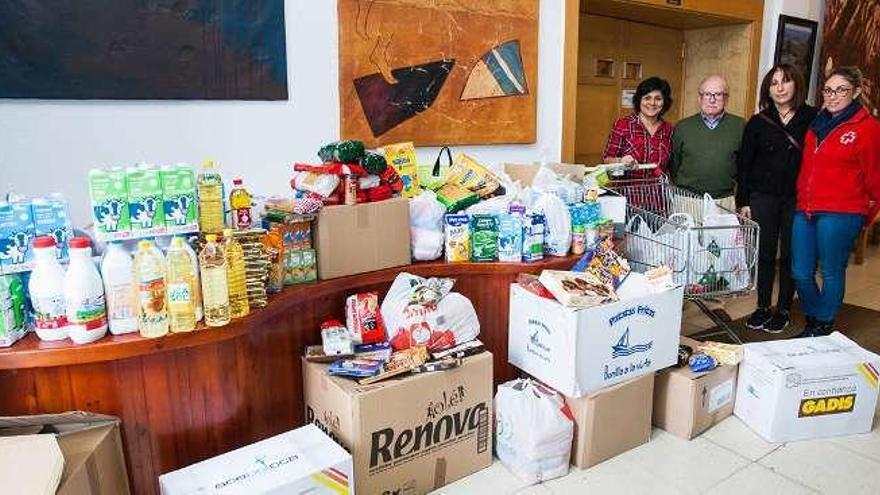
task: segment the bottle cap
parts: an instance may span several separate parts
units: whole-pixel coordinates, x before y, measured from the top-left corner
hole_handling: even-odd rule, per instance
[[[242,179],[238,178],[234,179],[233,180],[233,184],[236,185],[242,185],[243,182]]]
[[[82,249],[90,247],[90,240],[86,237],[73,237],[69,242],[69,247],[72,249]]]
[[[56,242],[55,242],[54,238],[47,236],[42,236],[35,239],[33,244],[35,248],[47,248],[56,246]]]
[[[152,245],[152,241],[147,239],[141,239],[143,240],[139,241],[138,246],[141,249],[147,249],[151,247]]]
[[[207,234],[205,237],[206,241],[209,242],[216,242],[217,236],[216,234]]]
[[[211,169],[214,167],[214,163],[213,160],[209,159],[207,159],[203,161],[202,166],[204,168]]]

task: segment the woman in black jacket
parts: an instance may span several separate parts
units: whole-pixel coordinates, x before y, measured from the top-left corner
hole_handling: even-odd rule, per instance
[[[792,223],[795,206],[796,186],[805,134],[818,111],[805,103],[806,87],[799,71],[789,64],[780,64],[773,67],[762,80],[760,95],[760,112],[751,117],[745,128],[738,157],[737,191],[736,200],[740,213],[755,220],[760,225],[758,276],[757,284],[758,296],[757,310],[749,317],[746,324],[749,328],[774,333],[782,332],[789,325],[789,313],[794,293],[790,259]],[[775,313],[770,310],[774,281],[777,249],[779,253],[779,290]]]

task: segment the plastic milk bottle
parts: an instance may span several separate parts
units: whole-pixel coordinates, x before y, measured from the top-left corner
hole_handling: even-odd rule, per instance
[[[35,314],[35,331],[40,339],[46,341],[62,340],[68,338],[68,326],[63,286],[65,273],[56,256],[56,247],[54,239],[50,237],[40,237],[34,240],[35,265],[28,286],[28,291]]]
[[[120,242],[114,241],[109,244],[102,260],[101,267],[107,304],[109,329],[112,334],[117,335],[134,332],[138,330],[137,318],[138,314],[137,286],[134,276],[134,267],[131,255]]]
[[[86,344],[96,341],[105,336],[108,328],[107,321],[104,289],[102,279],[92,259],[92,251],[89,239],[84,237],[75,237],[69,241],[70,264],[64,279],[64,289],[69,327],[69,338],[78,344]]]

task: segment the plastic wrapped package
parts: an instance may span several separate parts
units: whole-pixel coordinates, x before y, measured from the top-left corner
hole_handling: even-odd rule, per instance
[[[557,196],[549,193],[543,193],[533,205],[533,209],[544,214],[546,221],[546,225],[544,239],[544,253],[553,256],[566,256],[569,251],[571,243],[571,224],[569,211],[567,206],[564,201]]]
[[[444,238],[444,216],[447,209],[437,200],[434,191],[427,190],[409,201],[410,212],[411,244],[413,258],[417,260],[426,261],[438,259],[443,254]]]

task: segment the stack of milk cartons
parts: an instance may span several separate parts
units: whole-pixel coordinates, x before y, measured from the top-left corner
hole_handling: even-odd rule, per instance
[[[25,335],[27,331],[26,320],[26,300],[20,274],[0,275],[0,347],[8,347]]]
[[[57,256],[59,260],[67,259],[67,242],[73,236],[67,201],[58,193],[31,200],[11,195],[7,201],[0,201],[0,273],[14,273],[31,270],[33,266],[33,241],[35,237],[52,236],[58,247]]]

